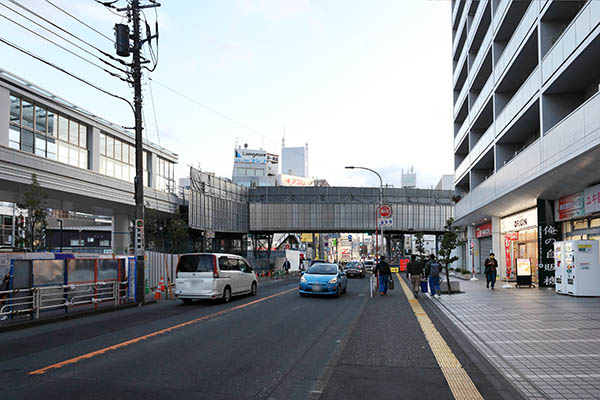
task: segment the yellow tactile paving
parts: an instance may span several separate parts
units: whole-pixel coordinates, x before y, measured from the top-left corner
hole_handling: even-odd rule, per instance
[[[417,300],[415,299],[411,290],[403,280],[400,274],[396,273],[397,277],[425,336],[455,399],[460,400],[474,400],[483,398],[474,384],[456,357]]]

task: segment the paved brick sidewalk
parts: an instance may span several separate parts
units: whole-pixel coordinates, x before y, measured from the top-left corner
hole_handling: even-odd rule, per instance
[[[502,289],[502,282],[498,282],[494,291],[486,289],[485,278],[476,281],[461,281],[461,293],[432,300],[463,332],[482,353],[527,397],[533,399],[600,399],[600,298],[578,298],[556,294],[553,290],[542,289],[516,288],[512,285],[510,289]]]

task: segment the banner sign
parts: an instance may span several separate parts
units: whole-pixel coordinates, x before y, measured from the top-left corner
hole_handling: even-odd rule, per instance
[[[280,186],[298,186],[302,187],[307,186],[313,186],[314,180],[311,178],[302,177],[284,174],[281,174],[278,178],[278,182]]]
[[[508,279],[510,279],[512,270],[511,251],[511,241],[516,240],[518,240],[518,232],[513,232],[511,233],[507,233],[505,236],[504,244],[505,248],[506,264],[506,275]]]
[[[490,236],[492,235],[492,225],[491,223],[487,223],[479,226],[475,228],[475,234],[476,238],[480,238]]]
[[[584,208],[584,196],[583,192],[579,192],[574,194],[560,198],[558,201],[558,216],[557,220],[564,220],[584,216],[585,213]]]

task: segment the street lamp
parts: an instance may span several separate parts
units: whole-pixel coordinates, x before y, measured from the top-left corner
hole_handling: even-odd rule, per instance
[[[376,259],[378,262],[379,258],[378,235],[378,226],[377,222],[378,216],[377,214],[379,209],[383,206],[383,183],[381,175],[376,171],[372,169],[366,167],[356,166],[346,166],[345,169],[360,169],[369,171],[377,175],[380,181],[379,205],[378,209],[376,211],[375,215],[375,219],[376,225],[375,223],[376,253]],[[382,248],[384,243],[382,237]]]

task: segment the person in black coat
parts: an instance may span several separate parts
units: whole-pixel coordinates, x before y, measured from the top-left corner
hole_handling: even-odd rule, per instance
[[[494,253],[490,253],[489,257],[484,261],[485,270],[484,270],[486,277],[486,287],[489,288],[491,283],[491,289],[493,290],[495,285],[497,273],[498,263],[495,257]]]

